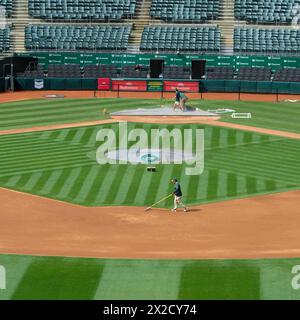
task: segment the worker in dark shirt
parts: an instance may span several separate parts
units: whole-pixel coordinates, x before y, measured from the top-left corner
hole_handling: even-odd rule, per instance
[[[187,212],[187,208],[182,202],[182,193],[180,184],[176,178],[174,178],[173,177],[172,182],[174,185],[173,196],[174,194],[174,208],[171,210],[175,213],[178,207],[179,206],[180,206],[184,208],[184,212]]]
[[[180,108],[181,104],[181,94],[179,90],[177,89],[179,88],[176,88],[175,93],[175,102],[173,108],[174,112],[176,108]]]

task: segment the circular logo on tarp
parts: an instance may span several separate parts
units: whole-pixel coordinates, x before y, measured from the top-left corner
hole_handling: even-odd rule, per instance
[[[150,164],[155,163],[159,161],[159,156],[158,156],[155,154],[151,153],[147,153],[147,154],[141,156],[140,158],[142,163],[146,163]]]
[[[185,152],[181,150],[159,149],[140,149],[120,149],[109,151],[104,154],[107,159],[112,159],[117,160],[122,162],[122,161],[139,164],[158,164],[175,163],[179,163],[183,161],[187,161],[195,159],[195,156],[189,152]]]

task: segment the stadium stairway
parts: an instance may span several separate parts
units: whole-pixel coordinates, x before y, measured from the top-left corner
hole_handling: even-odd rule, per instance
[[[147,25],[149,25],[150,20],[150,16],[149,14],[152,0],[139,0],[137,1],[135,17],[134,18],[133,29],[129,39],[128,51],[131,52],[135,52],[139,51],[142,33],[144,29]],[[132,22],[132,20],[128,20],[128,22]]]
[[[22,52],[26,51],[25,48],[25,31],[24,31],[26,26],[32,23],[46,23],[42,20],[38,19],[29,17],[28,10],[28,0],[15,0],[13,3],[13,9],[12,14],[11,21],[13,25],[11,32],[11,47],[12,45],[11,52]]]
[[[221,30],[221,53],[226,55],[229,54],[229,55],[233,54],[233,35],[235,22],[234,11],[234,1],[232,0],[221,0],[220,16],[217,22],[218,26]],[[246,23],[241,21],[240,25],[245,25]],[[211,21],[214,25],[217,21]]]
[[[12,14],[12,20],[18,23],[14,23],[13,28],[11,34],[12,39],[11,40],[14,52],[19,51],[25,51],[24,41],[25,37],[24,30],[25,27],[28,23],[30,19],[28,17],[28,1],[24,0],[14,1],[14,6]]]

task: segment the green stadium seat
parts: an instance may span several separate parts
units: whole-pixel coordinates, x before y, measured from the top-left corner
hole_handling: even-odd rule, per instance
[[[0,6],[4,8],[5,10],[5,16],[7,17],[11,17],[12,9],[12,0],[0,0]]]
[[[186,22],[193,21],[202,22],[210,20],[214,20],[218,18],[220,10],[220,1],[218,0],[178,0],[152,0],[150,11],[150,16],[155,19],[159,19],[167,21],[178,22]]]
[[[90,1],[82,0],[29,0],[28,6],[29,14],[32,17],[49,20],[87,20],[104,21],[119,20],[132,17],[134,15],[136,7],[136,0],[94,0]]]
[[[127,49],[129,37],[132,27],[131,25],[108,25],[88,26],[66,25],[30,25],[25,28],[25,47],[29,50],[60,50],[64,51],[85,50],[125,50]]]
[[[244,20],[251,23],[272,24],[291,24],[292,20],[295,15],[294,11],[300,4],[300,0],[235,0],[235,18],[239,20]]]
[[[10,48],[10,27],[5,27],[4,29],[0,29],[0,52],[4,52],[9,50]]]
[[[183,27],[171,26],[151,26],[145,27],[142,34],[142,38],[140,48],[143,51],[159,51],[194,52],[216,52],[220,51],[221,36],[219,28],[215,27]]]
[[[284,53],[299,54],[300,50],[300,29],[291,29],[283,28],[285,29],[275,28],[258,28],[244,27],[242,28],[235,28],[234,33],[234,52],[244,52],[248,53],[252,52],[261,53]]]

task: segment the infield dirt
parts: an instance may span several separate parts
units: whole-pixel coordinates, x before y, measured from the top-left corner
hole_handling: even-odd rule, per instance
[[[0,188],[0,197],[1,207],[0,216],[1,220],[0,229],[0,253],[43,255],[109,258],[168,258],[173,259],[250,258],[300,257],[300,235],[299,231],[300,217],[298,210],[300,203],[300,190],[283,193],[215,203],[192,207],[188,214],[181,211],[174,213],[164,209],[155,209],[145,213],[143,207],[85,207]]]

